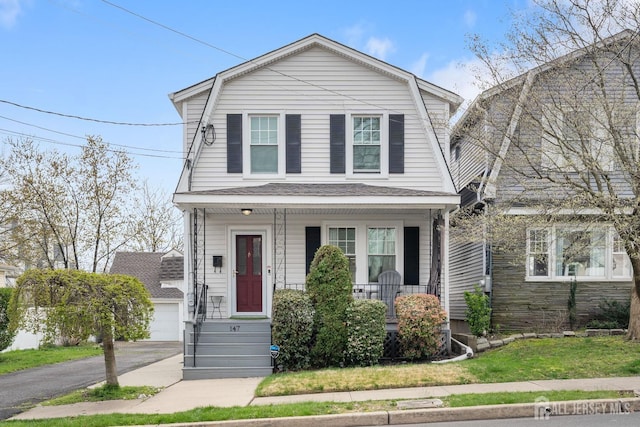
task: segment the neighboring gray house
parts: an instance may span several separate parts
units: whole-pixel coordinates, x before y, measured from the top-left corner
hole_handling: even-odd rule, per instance
[[[183,341],[184,319],[183,305],[184,297],[183,287],[184,281],[184,257],[177,251],[173,250],[169,252],[117,252],[110,269],[110,273],[117,274],[123,274],[135,277],[143,283],[149,292],[154,306],[154,317],[150,325],[151,341]]]
[[[525,330],[567,328],[569,291],[571,282],[577,282],[576,298],[577,324],[582,326],[596,314],[599,303],[605,299],[629,301],[632,283],[630,262],[612,223],[595,220],[600,212],[587,202],[577,202],[565,179],[580,178],[588,185],[594,186],[601,182],[607,183],[602,189],[618,199],[632,196],[627,165],[622,166],[612,150],[627,150],[630,154],[638,151],[638,94],[629,70],[636,74],[640,71],[640,52],[635,32],[625,31],[602,42],[568,54],[482,93],[465,113],[454,129],[451,146],[451,170],[464,207],[474,207],[478,216],[485,215],[487,209],[500,210],[521,219],[539,216],[542,206],[557,206],[553,222],[532,222],[509,232],[518,233],[518,247],[509,251],[492,250],[491,240],[479,238],[472,242],[459,239],[455,227],[451,229],[450,266],[450,315],[453,331],[465,331],[465,305],[463,293],[479,283],[491,298],[493,326],[508,330]],[[590,161],[597,173],[585,174],[585,161]],[[483,237],[483,229],[478,227],[476,234]],[[631,64],[629,69],[622,63],[622,58]],[[558,181],[552,184],[547,176]]]
[[[459,199],[448,168],[449,144],[448,123],[463,99],[412,74],[322,36],[314,34],[222,72],[216,76],[169,95],[185,124],[183,145],[185,163],[173,200],[185,213],[185,257],[188,287],[187,316],[197,326],[186,331],[199,338],[197,346],[189,342],[185,347],[185,378],[240,375],[260,375],[270,372],[269,331],[273,293],[276,288],[303,287],[310,263],[318,246],[331,243],[342,248],[350,261],[356,297],[374,297],[379,274],[384,270],[397,270],[402,276],[401,292],[429,291],[440,296],[443,306],[448,309],[447,233],[449,212],[457,207]],[[239,350],[227,356],[211,354],[215,339],[207,328],[219,327],[235,335],[232,342],[254,327],[250,319],[263,326],[256,358],[244,360]],[[196,313],[208,315],[201,328]]]

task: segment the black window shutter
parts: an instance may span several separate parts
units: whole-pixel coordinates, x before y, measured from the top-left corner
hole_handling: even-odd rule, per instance
[[[301,173],[301,117],[299,114],[295,115],[291,115],[287,114],[285,126],[286,128],[286,173]]]
[[[330,117],[330,173],[337,173],[335,174],[345,173],[345,134],[346,130],[345,125],[345,115],[333,114]]]
[[[305,243],[306,265],[306,274],[308,274],[310,269],[311,264],[314,258],[316,251],[320,248],[321,244],[321,227],[305,227]]]
[[[420,258],[419,253],[420,242],[419,233],[420,227],[404,227],[404,285],[419,285],[419,262]]]
[[[227,173],[242,173],[243,166],[242,149],[242,114],[227,114]]]
[[[389,114],[389,173],[404,173],[404,115],[400,114]]]

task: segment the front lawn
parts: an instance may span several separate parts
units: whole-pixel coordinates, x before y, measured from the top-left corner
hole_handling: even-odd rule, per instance
[[[87,344],[78,346],[66,347],[48,347],[40,349],[17,350],[0,353],[0,375],[21,370],[67,361],[100,355],[103,353],[101,347],[95,344]]]
[[[268,396],[339,391],[477,383],[482,383],[571,378],[589,378],[637,375],[640,371],[640,343],[630,342],[622,336],[613,337],[528,339],[516,341],[506,346],[478,354],[475,359],[445,364],[422,363],[365,368],[331,369],[271,375],[263,380],[256,390],[256,396]]]

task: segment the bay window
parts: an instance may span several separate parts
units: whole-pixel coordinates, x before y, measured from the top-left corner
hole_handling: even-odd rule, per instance
[[[613,227],[607,226],[580,226],[559,225],[546,228],[529,229],[527,237],[527,279],[548,279],[565,280],[571,277],[576,277],[584,280],[595,279],[629,279],[631,275],[630,263],[622,244]]]

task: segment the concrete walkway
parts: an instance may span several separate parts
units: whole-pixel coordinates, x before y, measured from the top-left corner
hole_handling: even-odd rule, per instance
[[[419,399],[443,397],[455,394],[501,392],[521,392],[526,391],[539,392],[542,398],[547,391],[556,390],[640,390],[640,377],[607,378],[576,380],[549,380],[503,383],[405,388],[364,391],[326,393],[273,397],[254,397],[254,391],[262,378],[225,379],[181,381],[182,355],[178,355],[119,376],[119,381],[121,386],[139,386],[143,385],[165,387],[161,392],[152,397],[133,400],[109,401],[58,406],[37,406],[10,419],[37,419],[111,413],[141,413],[154,414],[179,412],[205,406],[229,407],[238,406],[279,404],[310,401],[327,401],[344,402],[397,399]]]

